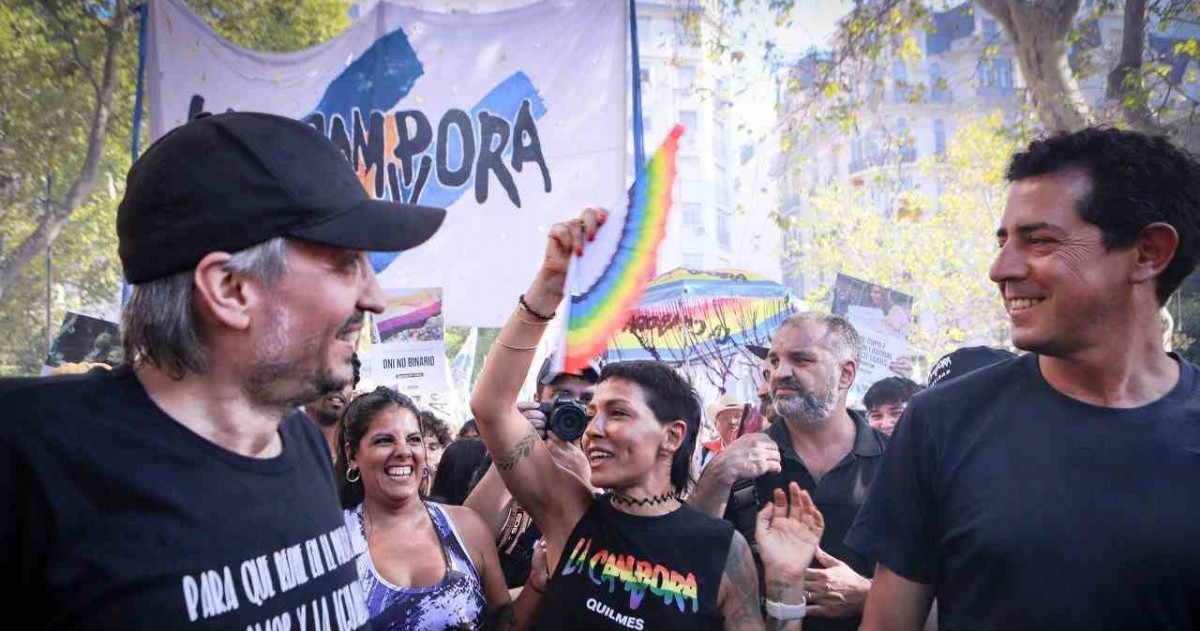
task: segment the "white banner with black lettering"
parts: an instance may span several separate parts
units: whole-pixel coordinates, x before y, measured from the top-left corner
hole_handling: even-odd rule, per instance
[[[334,39],[306,50],[283,54],[248,51],[217,36],[182,0],[152,0],[148,38],[147,78],[151,136],[157,138],[199,112],[264,111],[303,119],[325,133],[347,155],[367,190],[377,197],[449,208],[447,220],[430,242],[408,253],[374,253],[371,260],[386,286],[441,286],[455,325],[499,326],[541,262],[548,226],[589,206],[609,203],[622,195],[626,160],[627,3],[622,0],[544,0],[513,10],[479,14],[430,12],[381,2]]]

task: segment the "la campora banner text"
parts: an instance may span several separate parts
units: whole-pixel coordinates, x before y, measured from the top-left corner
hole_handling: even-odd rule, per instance
[[[199,112],[262,111],[305,120],[341,147],[368,191],[378,198],[449,208],[447,220],[431,241],[411,252],[374,254],[371,260],[386,287],[444,287],[445,314],[451,324],[499,327],[542,260],[548,226],[588,207],[622,201],[626,160],[628,3],[623,0],[547,0],[511,10],[481,14],[429,12],[381,1],[336,38],[306,50],[282,54],[245,50],[219,37],[181,0],[151,0],[148,35],[147,82],[151,136],[156,139]]]

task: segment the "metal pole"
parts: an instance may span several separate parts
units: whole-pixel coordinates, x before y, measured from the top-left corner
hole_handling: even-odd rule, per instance
[[[645,163],[643,117],[640,72],[640,61],[637,25],[636,0],[629,0],[632,70],[633,137],[634,145],[634,170],[635,178],[640,175]]]
[[[52,278],[51,244],[48,240],[45,251],[46,280],[45,291],[45,321],[47,356],[49,358],[53,342],[53,332],[51,318]],[[46,176],[46,192],[44,202],[44,211],[48,216],[51,211],[51,200],[53,180],[53,172]]]

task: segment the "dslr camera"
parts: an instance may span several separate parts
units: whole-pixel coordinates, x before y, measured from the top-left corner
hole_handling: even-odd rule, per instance
[[[586,430],[589,421],[585,406],[568,394],[560,393],[553,401],[540,403],[539,410],[547,417],[547,428],[561,439],[567,442],[572,442],[582,437]]]

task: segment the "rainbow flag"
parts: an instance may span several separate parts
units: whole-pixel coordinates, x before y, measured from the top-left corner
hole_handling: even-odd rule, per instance
[[[584,292],[570,297],[564,349],[562,349],[563,371],[578,372],[602,355],[611,336],[623,327],[633,307],[638,303],[655,271],[658,248],[665,235],[667,218],[672,204],[672,190],[676,175],[676,157],[679,139],[684,131],[683,125],[676,125],[663,143],[646,164],[629,192],[628,203],[615,249],[597,280]]]

